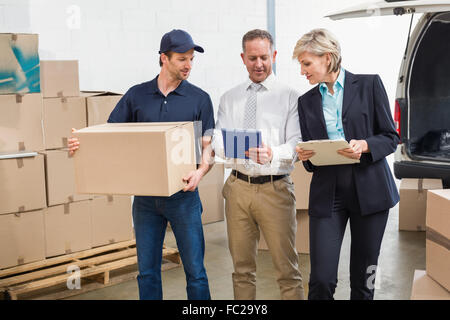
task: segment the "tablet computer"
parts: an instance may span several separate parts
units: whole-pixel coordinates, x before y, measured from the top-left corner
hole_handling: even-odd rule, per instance
[[[345,140],[312,140],[304,142],[299,142],[297,146],[305,150],[313,150],[316,154],[309,159],[312,164],[317,166],[332,165],[349,164],[358,163],[361,161],[357,159],[351,159],[337,153],[338,150],[349,148],[349,143]]]
[[[250,159],[245,156],[245,152],[249,150],[249,148],[262,147],[261,131],[254,129],[228,129],[222,128],[223,144],[224,145],[225,157],[229,158],[242,159]]]

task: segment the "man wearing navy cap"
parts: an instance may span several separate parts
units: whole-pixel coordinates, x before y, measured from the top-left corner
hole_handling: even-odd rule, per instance
[[[159,51],[161,71],[153,80],[134,86],[127,91],[110,115],[108,123],[146,122],[202,121],[202,160],[198,168],[183,178],[187,186],[181,191],[169,197],[135,196],[133,204],[133,220],[135,232],[139,272],[138,281],[140,299],[152,299],[157,300],[163,298],[161,276],[162,249],[168,221],[174,233],[186,276],[188,299],[205,300],[210,299],[209,285],[203,261],[205,246],[201,219],[202,207],[198,192],[197,185],[211,167],[212,153],[210,145],[214,127],[214,116],[212,103],[210,97],[206,92],[187,81],[191,70],[195,51],[204,52],[203,48],[195,44],[189,34],[182,30],[172,30],[162,37]],[[69,147],[71,154],[80,147],[77,138],[70,138]],[[148,183],[158,183],[156,180]]]

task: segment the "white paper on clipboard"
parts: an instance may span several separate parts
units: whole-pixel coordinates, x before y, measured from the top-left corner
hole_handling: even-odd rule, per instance
[[[313,165],[319,166],[330,165],[334,165],[349,164],[358,163],[361,161],[356,159],[351,159],[337,153],[337,151],[342,149],[349,148],[349,143],[344,140],[312,140],[305,142],[299,142],[297,146],[305,150],[313,150],[316,154],[309,159]]]

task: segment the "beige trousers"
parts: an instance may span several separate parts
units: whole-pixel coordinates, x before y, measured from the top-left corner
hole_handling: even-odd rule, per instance
[[[236,178],[234,175],[230,175],[223,188],[222,194],[226,200],[226,216],[229,247],[233,262],[234,270],[232,276],[235,300],[250,300],[256,298],[256,262],[257,248],[261,230],[267,243],[276,272],[276,278],[280,288],[282,299],[304,299],[304,293],[301,274],[298,267],[298,257],[295,246],[295,239],[297,227],[295,203],[294,186],[289,176],[279,180],[262,184],[252,184]]]

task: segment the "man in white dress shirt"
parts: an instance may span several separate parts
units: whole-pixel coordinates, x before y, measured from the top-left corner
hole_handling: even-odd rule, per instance
[[[304,299],[302,279],[298,266],[298,257],[295,246],[295,240],[297,228],[294,189],[293,183],[289,175],[292,170],[296,144],[301,137],[297,107],[298,93],[289,87],[278,82],[272,72],[272,67],[277,53],[274,49],[271,35],[266,31],[257,29],[247,32],[242,39],[243,52],[241,56],[249,75],[249,79],[226,92],[221,98],[218,113],[213,145],[217,156],[225,159],[221,129],[256,129],[262,131],[262,146],[258,148],[250,148],[247,154],[250,160],[226,159],[227,163],[233,169],[223,188],[223,194],[226,200],[226,216],[229,247],[235,269],[232,275],[235,299],[256,299],[256,258],[261,229],[271,254],[282,299]]]

